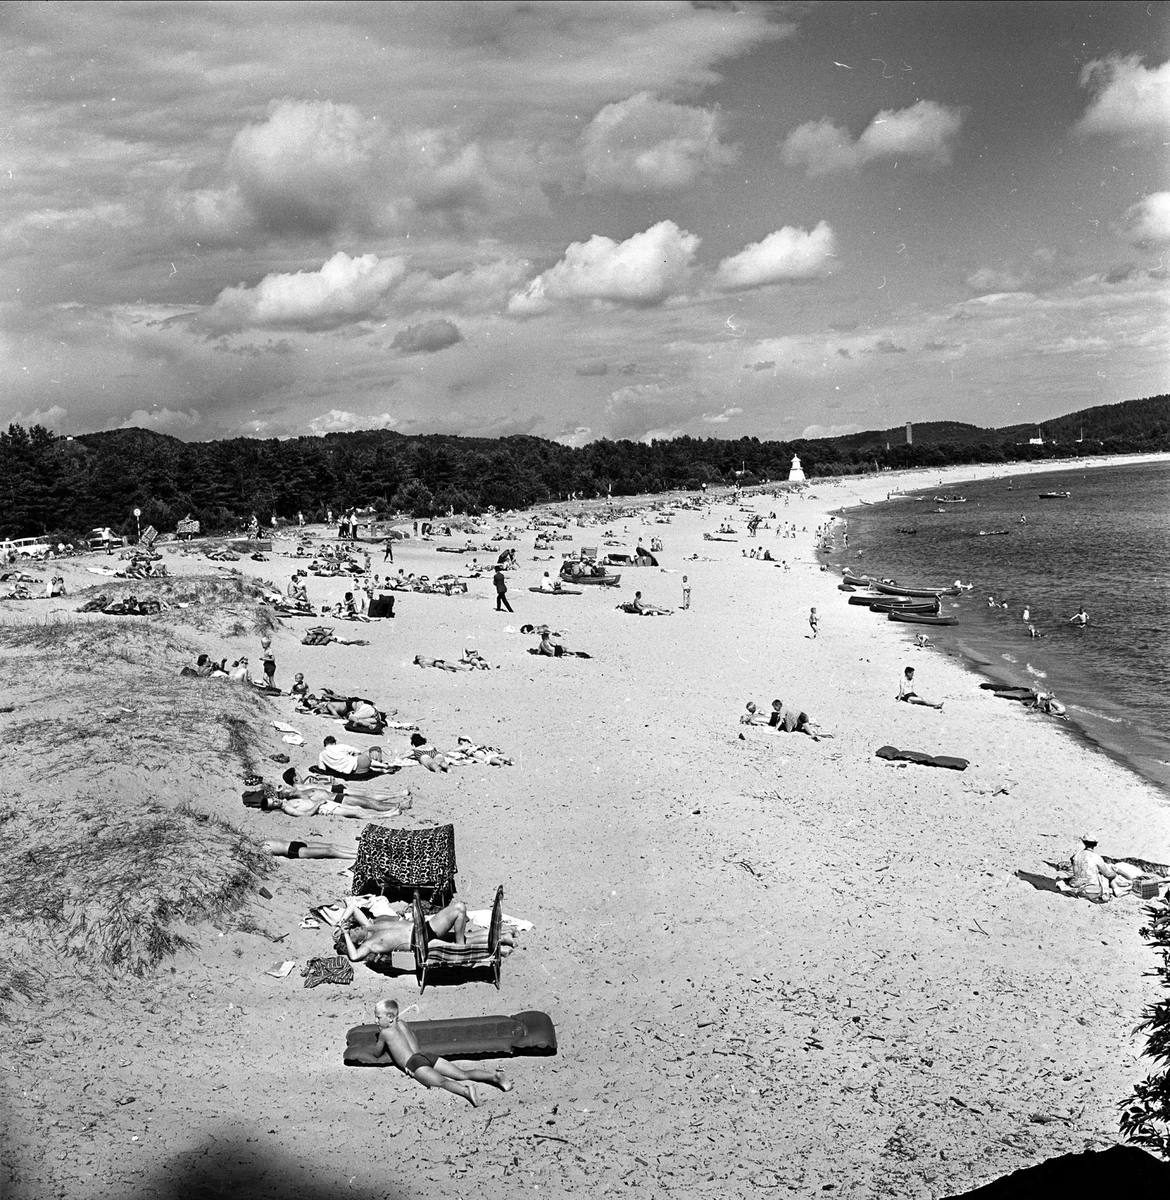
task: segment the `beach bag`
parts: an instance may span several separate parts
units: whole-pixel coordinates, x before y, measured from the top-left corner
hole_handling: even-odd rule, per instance
[[[371,599],[369,603],[368,614],[370,618],[394,617],[394,597],[378,595]]]

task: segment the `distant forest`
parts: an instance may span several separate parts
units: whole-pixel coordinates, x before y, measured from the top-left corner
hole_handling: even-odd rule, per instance
[[[912,445],[906,443],[905,427],[832,438],[786,442],[682,438],[648,443],[601,440],[576,449],[527,435],[488,440],[442,435],[407,436],[390,431],[342,433],[280,441],[247,439],[191,443],[136,428],[62,438],[39,426],[0,431],[0,536],[72,540],[104,525],[125,536],[135,533],[134,508],[141,509],[141,525],[169,533],[184,516],[196,518],[206,533],[236,531],[255,513],[265,526],[271,518],[323,520],[327,510],[372,506],[378,513],[420,515],[523,508],[546,501],[638,494],[786,480],[793,456],[798,455],[808,478],[956,464],[1022,462],[1107,453],[1170,451],[1170,395],[1078,411],[1042,424],[1043,445],[1029,445],[1038,428],[1028,424],[995,430],[951,422],[914,424]]]

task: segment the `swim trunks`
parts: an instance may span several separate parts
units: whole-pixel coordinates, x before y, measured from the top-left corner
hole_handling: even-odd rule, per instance
[[[436,1056],[424,1052],[420,1052],[412,1055],[407,1061],[405,1067],[405,1071],[409,1074],[413,1074],[419,1067],[426,1066],[434,1067],[436,1063]]]
[[[291,859],[299,858],[301,850],[307,848],[307,843],[299,841],[294,841],[289,844],[287,853],[287,857]]]

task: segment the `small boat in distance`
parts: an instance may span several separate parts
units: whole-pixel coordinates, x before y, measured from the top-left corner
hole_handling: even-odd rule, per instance
[[[1004,536],[1009,534],[1010,530],[979,530],[976,536],[982,537],[991,536]]]
[[[1071,498],[1071,491],[1055,491],[1053,492],[1046,492],[1038,494],[1040,499],[1064,499]]]
[[[965,496],[955,494],[940,496],[935,496],[934,501],[938,503],[943,503],[954,504],[968,502]]]

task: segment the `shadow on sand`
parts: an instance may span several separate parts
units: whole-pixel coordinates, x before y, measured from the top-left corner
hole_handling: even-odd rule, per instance
[[[1103,1151],[1064,1155],[1016,1172],[969,1192],[944,1198],[947,1200],[1041,1200],[1046,1197],[1105,1194],[1118,1195],[1131,1194],[1152,1196],[1170,1196],[1170,1165],[1138,1148],[1118,1145]]]

